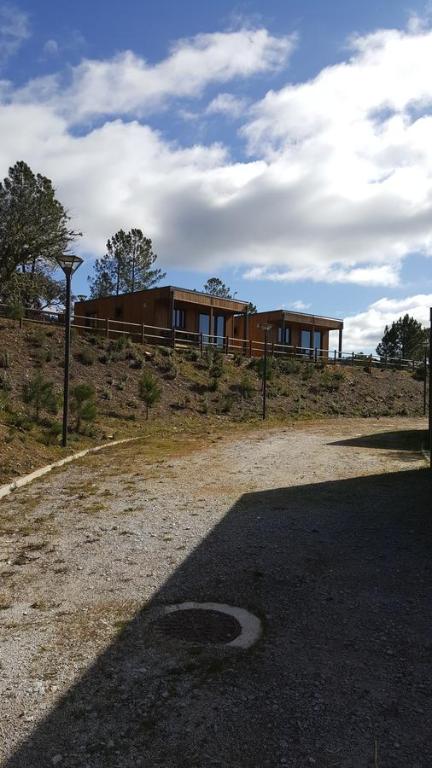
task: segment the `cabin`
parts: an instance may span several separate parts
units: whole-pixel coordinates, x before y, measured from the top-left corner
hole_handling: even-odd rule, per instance
[[[264,312],[259,312],[248,317],[236,317],[234,327],[234,335],[239,338],[249,338],[253,350],[262,348],[265,338],[265,330],[262,326],[268,326],[267,337],[268,343],[272,345],[273,350],[280,353],[292,351],[293,353],[321,357],[329,357],[329,334],[331,330],[338,331],[338,355],[342,354],[343,332],[343,320],[281,309]]]
[[[224,338],[234,336],[234,318],[242,317],[246,320],[248,302],[235,299],[225,299],[197,291],[171,286],[163,286],[120,295],[75,302],[74,313],[77,325],[104,331],[104,322],[109,321],[109,326],[112,331],[130,331],[129,323],[161,330],[166,329],[175,330],[177,339],[191,340],[201,333],[205,343],[211,339],[212,343],[222,346]],[[146,337],[153,335],[146,329]]]

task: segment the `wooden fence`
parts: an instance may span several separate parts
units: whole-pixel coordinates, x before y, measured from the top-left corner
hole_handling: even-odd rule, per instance
[[[263,341],[243,339],[235,337],[211,335],[201,333],[101,318],[74,315],[72,319],[72,327],[86,333],[103,335],[107,338],[130,337],[133,341],[141,344],[167,346],[178,349],[198,349],[201,353],[206,349],[211,348],[219,350],[224,354],[239,355],[247,357],[263,357],[265,345]],[[396,358],[384,358],[352,352],[339,352],[335,350],[314,349],[268,342],[268,354],[275,357],[287,357],[306,362],[319,362],[329,364],[414,370],[423,366],[425,361]],[[0,304],[0,316],[16,319],[21,327],[26,323],[38,324],[60,327],[64,325],[65,318],[64,313],[47,310],[25,309],[21,317],[15,318],[11,315],[8,305]]]

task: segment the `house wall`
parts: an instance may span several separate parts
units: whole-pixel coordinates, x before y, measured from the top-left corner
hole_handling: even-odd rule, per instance
[[[185,326],[183,330],[193,333],[197,333],[199,329],[199,315],[203,313],[212,316],[223,315],[225,319],[225,335],[234,335],[234,313],[245,309],[245,305],[240,302],[233,303],[232,308],[222,299],[188,291],[182,291],[177,289],[172,292],[168,287],[130,294],[84,301],[75,303],[75,315],[82,318],[93,317],[120,322],[143,324],[163,328],[170,328],[172,324],[172,312],[173,308],[185,310]]]
[[[268,339],[270,343],[278,344],[278,328],[283,327],[290,328],[291,332],[290,346],[301,347],[301,330],[313,331],[321,331],[321,349],[325,351],[329,350],[329,333],[330,329],[338,328],[343,324],[323,318],[316,317],[313,323],[312,318],[303,318],[295,313],[288,317],[279,310],[266,312],[260,313],[249,316],[248,321],[248,336],[251,341],[264,341],[264,330],[258,326],[267,323],[273,325],[268,334]],[[245,321],[243,317],[236,317],[234,327],[234,335],[238,338],[247,338],[246,334]]]

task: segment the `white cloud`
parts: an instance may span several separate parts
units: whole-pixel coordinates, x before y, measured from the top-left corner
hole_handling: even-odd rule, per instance
[[[297,300],[295,301],[290,303],[290,308],[294,310],[303,311],[305,311],[311,307],[311,303],[306,303],[301,300]]]
[[[122,52],[108,60],[96,60],[86,59],[70,70],[70,79],[65,80],[64,76],[34,79],[15,96],[22,102],[42,100],[66,116],[70,122],[77,122],[101,115],[128,115],[143,116],[166,105],[168,99],[195,98],[201,95],[206,86],[212,83],[224,83],[237,78],[245,78],[279,69],[285,64],[295,45],[294,36],[274,37],[265,29],[244,29],[233,32],[222,32],[198,35],[193,38],[179,41],[172,49],[169,56],[157,64],[151,65],[131,51]]]
[[[429,315],[432,304],[432,294],[422,294],[396,299],[383,298],[371,304],[365,312],[360,313],[346,317],[344,323],[344,350],[355,351],[374,352],[378,343],[383,335],[385,327],[407,313],[425,326],[429,326]]]
[[[58,42],[54,39],[50,39],[45,42],[45,43],[43,47],[43,53],[47,56],[57,56],[59,52],[59,46]]]
[[[4,64],[7,60],[17,52],[22,44],[30,35],[29,19],[27,14],[21,11],[12,5],[6,4],[0,4],[0,64]]]
[[[206,114],[222,114],[236,119],[243,115],[245,111],[248,102],[246,98],[239,97],[229,93],[220,93],[210,102],[205,111]]]
[[[3,84],[0,111],[0,176],[5,175],[9,165],[22,158],[54,180],[60,195],[74,217],[74,225],[85,233],[83,248],[91,254],[103,249],[107,236],[119,227],[140,226],[152,236],[162,264],[214,271],[231,264],[242,268],[249,279],[293,282],[303,280],[396,287],[401,265],[407,254],[416,250],[428,255],[432,252],[432,82],[432,30],[424,29],[408,32],[386,30],[354,40],[350,59],[325,69],[313,80],[266,93],[265,98],[246,111],[242,133],[253,153],[248,161],[234,162],[227,147],[201,144],[187,148],[167,141],[160,133],[132,118],[169,105],[173,98],[176,116],[180,105],[187,111],[190,99],[203,95],[206,86],[281,68],[294,47],[294,37],[273,37],[264,29],[208,34],[179,42],[165,59],[152,65],[128,51],[106,61],[85,60],[72,70],[69,84],[60,74],[34,81],[17,92]],[[231,95],[223,91],[210,104],[229,109]],[[89,117],[106,114],[96,129],[85,122]]]

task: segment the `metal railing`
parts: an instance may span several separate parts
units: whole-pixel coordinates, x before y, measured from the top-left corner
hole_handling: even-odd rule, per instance
[[[201,353],[206,349],[220,350],[223,354],[239,355],[247,357],[261,357],[264,353],[264,341],[254,340],[168,328],[97,317],[73,315],[72,327],[82,332],[101,334],[107,338],[130,337],[134,342],[151,345],[169,346],[179,349],[198,349]],[[361,366],[371,368],[394,368],[414,371],[424,366],[424,360],[379,357],[360,353],[304,347],[268,342],[268,354],[274,357],[285,357],[307,362],[340,365]],[[9,306],[0,303],[0,316],[16,319],[20,324],[29,323],[63,327],[65,320],[64,313],[49,310],[25,309],[19,318],[11,317]]]

